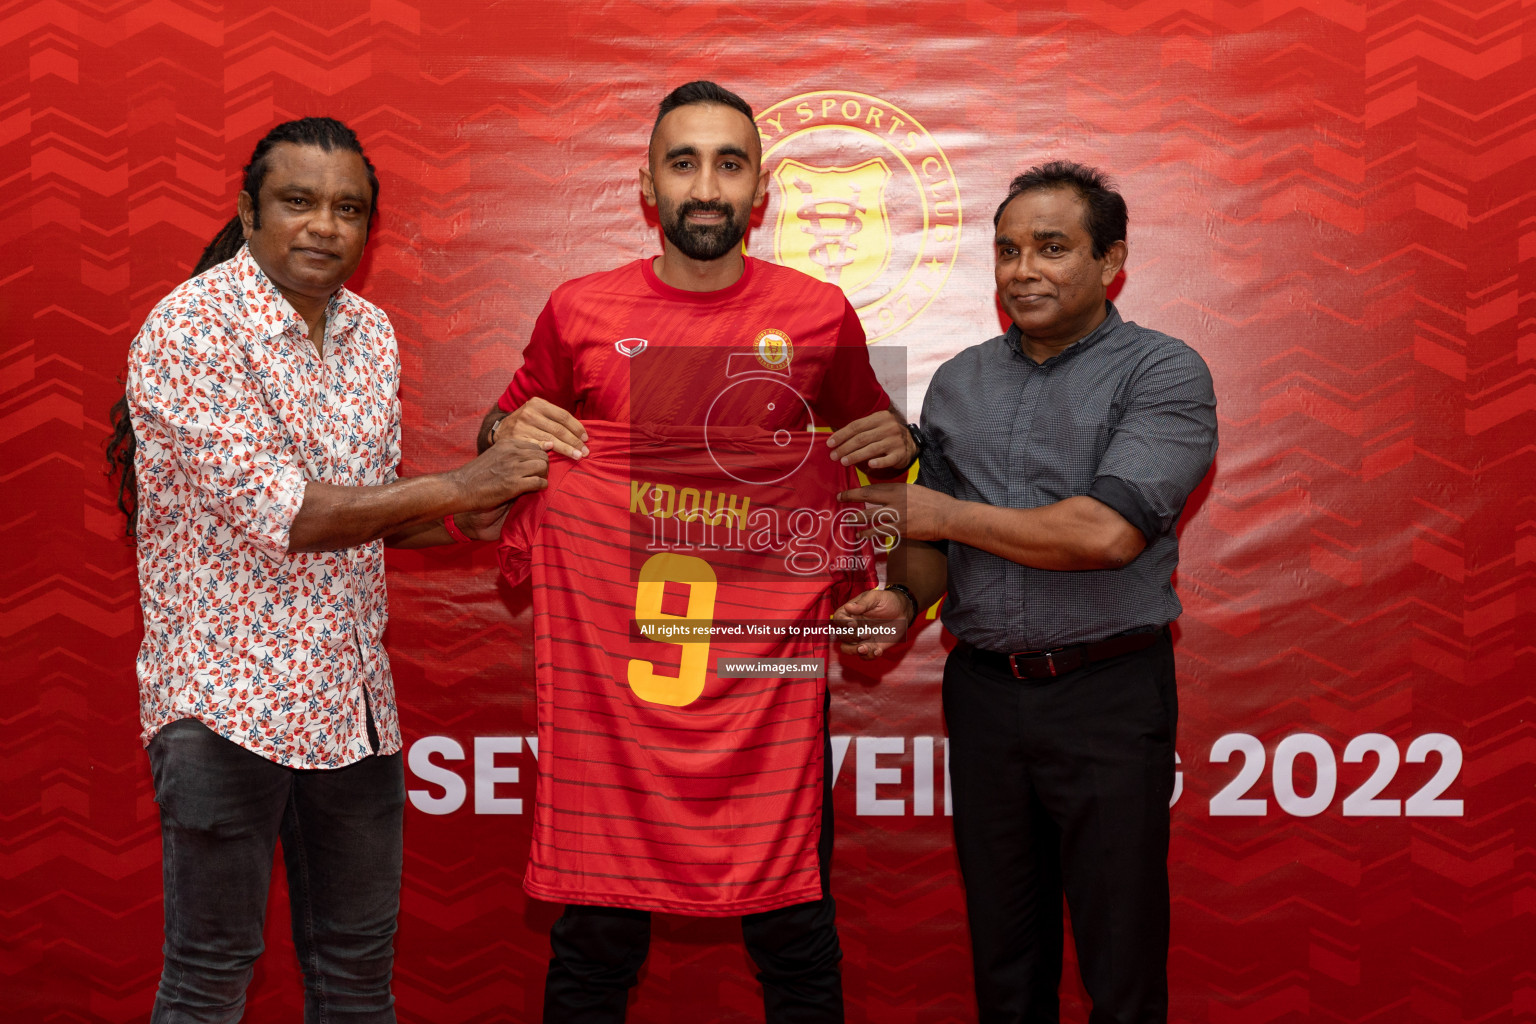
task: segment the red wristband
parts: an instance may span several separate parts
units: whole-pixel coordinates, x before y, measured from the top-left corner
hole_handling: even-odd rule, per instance
[[[450,515],[441,520],[446,530],[455,543],[468,543],[472,542],[472,538],[465,534],[458,526],[454,520],[454,516]]]

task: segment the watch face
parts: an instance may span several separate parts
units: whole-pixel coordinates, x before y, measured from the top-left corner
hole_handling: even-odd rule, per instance
[[[794,389],[780,379],[754,375],[723,387],[712,403],[705,420],[705,441],[718,468],[733,479],[748,484],[769,484],[779,482],[803,465],[815,442],[815,421],[808,404]]]

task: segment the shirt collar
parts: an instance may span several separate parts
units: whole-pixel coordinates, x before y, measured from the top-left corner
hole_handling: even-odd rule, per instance
[[[292,329],[307,337],[307,324],[275,286],[250,254],[248,245],[244,245],[230,263],[243,305],[243,317],[248,330],[265,338],[273,338]],[[353,327],[361,313],[360,299],[343,286],[330,298],[327,309],[327,333],[347,331]]]
[[[1123,323],[1122,319],[1113,303],[1106,300],[1106,317],[1092,332],[1075,342],[1059,353],[1036,365],[1045,366],[1074,355],[1095,344]],[[1004,337],[1009,349],[1014,355],[1027,361],[1034,363],[1022,350],[1022,335],[1016,324],[1011,324]]]

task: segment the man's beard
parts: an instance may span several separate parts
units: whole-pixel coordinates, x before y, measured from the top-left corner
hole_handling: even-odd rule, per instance
[[[686,256],[697,261],[711,261],[721,258],[739,244],[746,230],[748,217],[725,204],[696,201],[687,201],[673,210],[661,210],[661,222],[665,237]],[[689,223],[686,218],[694,212],[716,212],[725,214],[726,220],[717,225],[705,226]]]

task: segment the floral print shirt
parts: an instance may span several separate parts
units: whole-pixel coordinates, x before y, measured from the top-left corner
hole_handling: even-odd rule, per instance
[[[391,674],[382,641],[387,618],[382,541],[338,551],[289,554],[289,531],[310,480],[346,486],[382,485],[394,481],[399,458],[398,352],[391,324],[383,312],[343,287],[329,301],[322,357],[311,341],[305,324],[246,250],[177,288],[152,311],[130,348],[127,395],[137,441],[138,569],[145,634],[137,662],[144,744],[171,721],[189,717],[267,759],[294,768],[335,768],[372,754],[367,723],[372,714],[380,754],[401,749]]]

